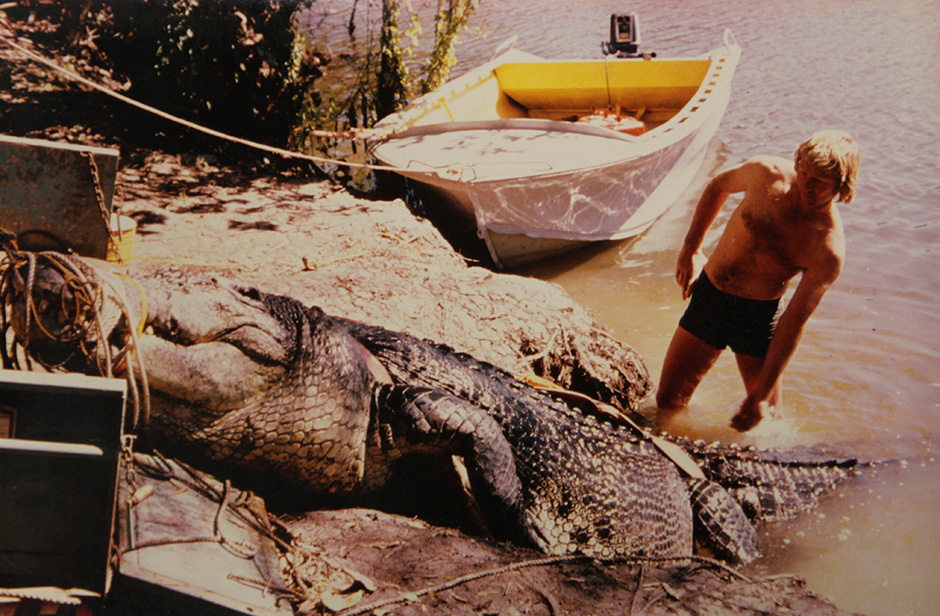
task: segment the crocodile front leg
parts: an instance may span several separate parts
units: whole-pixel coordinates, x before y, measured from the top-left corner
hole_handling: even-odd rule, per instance
[[[373,425],[382,454],[391,459],[410,454],[444,454],[461,456],[466,466],[473,493],[493,531],[504,538],[544,548],[547,542],[526,522],[522,486],[518,476],[511,448],[496,421],[478,408],[464,400],[430,388],[381,385],[375,388],[373,399]]]
[[[690,479],[688,483],[694,519],[696,537],[702,540],[705,546],[721,559],[734,563],[747,564],[759,557],[757,532],[738,503],[720,484],[704,479]]]

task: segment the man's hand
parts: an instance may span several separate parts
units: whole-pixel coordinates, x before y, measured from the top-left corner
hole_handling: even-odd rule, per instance
[[[758,401],[749,395],[742,404],[737,414],[732,418],[731,427],[741,432],[745,432],[755,427],[770,410],[770,405],[766,400]]]
[[[676,271],[676,279],[682,291],[683,300],[688,299],[691,294],[691,286],[698,277],[704,265],[706,258],[704,254],[701,250],[691,251],[684,247],[679,254]]]

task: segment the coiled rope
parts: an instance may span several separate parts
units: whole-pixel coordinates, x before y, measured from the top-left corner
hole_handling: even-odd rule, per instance
[[[150,407],[149,388],[143,358],[137,351],[140,323],[134,323],[124,302],[122,290],[76,258],[59,253],[18,251],[14,242],[5,241],[0,246],[5,252],[0,264],[0,368],[32,370],[33,361],[49,372],[72,371],[64,367],[80,353],[88,366],[95,366],[98,374],[110,378],[123,366],[130,396],[133,403],[133,415],[129,427],[132,432],[148,422]],[[69,355],[50,357],[45,355],[41,347],[43,342],[54,342],[58,348],[71,349]],[[55,315],[52,321],[46,312],[51,308]],[[41,283],[37,283],[37,274],[41,269]],[[112,343],[120,344],[119,348],[112,348]]]

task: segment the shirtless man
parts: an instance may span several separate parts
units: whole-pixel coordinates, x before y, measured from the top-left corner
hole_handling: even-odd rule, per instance
[[[826,130],[816,133],[796,150],[793,163],[782,158],[761,155],[717,175],[707,186],[699,202],[678,258],[676,277],[685,299],[692,298],[667,351],[656,398],[663,415],[687,406],[693,392],[727,345],[733,350],[747,395],[730,425],[743,432],[756,426],[767,411],[780,402],[782,373],[796,349],[807,322],[827,290],[840,274],[845,254],[843,230],[835,199],[848,204],[854,197],[860,150],[847,132]],[[706,233],[715,220],[729,195],[744,192],[744,198],[732,215],[712,255],[707,260],[701,248]],[[802,274],[791,300],[777,319],[779,300],[796,274]]]

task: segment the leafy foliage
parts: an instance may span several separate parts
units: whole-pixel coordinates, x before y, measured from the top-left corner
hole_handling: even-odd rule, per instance
[[[284,145],[304,101],[304,94],[318,75],[317,58],[308,58],[306,65],[295,57],[293,17],[298,8],[309,6],[314,0],[71,0],[56,6],[60,14],[49,16],[59,22],[59,40],[49,42],[63,46],[93,67],[106,67],[116,81],[126,83],[127,95],[169,112],[226,132],[276,145]]]
[[[53,4],[42,0],[21,0],[20,19],[26,20],[30,12],[41,11],[56,27],[39,43],[72,56],[88,70],[105,74],[134,99],[218,130],[265,143],[340,156],[348,154],[337,140],[309,137],[308,128],[343,130],[371,126],[379,119],[403,107],[412,98],[438,87],[455,63],[454,46],[480,0],[356,0],[342,5],[345,41],[338,41],[336,32],[325,33],[315,14],[330,15],[340,12],[333,0],[72,0]],[[421,61],[416,61],[422,21],[433,21],[433,39],[422,46]],[[158,132],[162,127],[155,121],[135,127],[141,131]],[[341,46],[344,52],[333,55],[332,46]],[[320,79],[330,63],[328,78]]]
[[[399,24],[401,9],[400,3],[395,0],[383,0],[382,23],[379,51],[381,59],[377,77],[375,103],[375,112],[377,117],[381,118],[401,108],[407,101],[407,91],[408,71],[400,43]]]
[[[479,0],[383,0],[379,3],[355,0],[348,6],[348,17],[344,17],[346,40],[342,40],[335,23],[331,29],[323,26],[328,17],[336,18],[336,10],[321,9],[324,3],[316,4],[310,12],[315,15],[302,18],[308,22],[303,28],[306,47],[327,49],[342,48],[336,55],[349,59],[346,78],[342,87],[330,93],[328,85],[323,88],[324,111],[329,107],[329,113],[319,115],[318,122],[322,127],[333,121],[352,127],[368,127],[383,117],[401,108],[411,99],[434,89],[444,81],[456,62],[455,49],[461,33],[466,31],[469,19],[479,4]],[[433,38],[429,41],[421,41],[422,23],[433,20]],[[375,4],[381,4],[380,15],[370,9]]]
[[[337,23],[328,29],[323,22],[338,15],[322,11],[323,3],[314,5],[309,15],[302,18],[306,25],[300,28],[305,39],[304,45],[310,49],[341,49],[329,54],[334,58],[330,78],[318,82],[319,101],[306,106],[295,134],[294,145],[300,149],[333,155],[349,156],[349,145],[334,139],[310,136],[306,128],[325,128],[340,131],[350,128],[369,127],[383,117],[403,107],[410,99],[434,89],[444,81],[456,62],[455,49],[460,34],[466,30],[468,20],[478,5],[478,0],[382,0],[380,16],[370,10],[373,2],[353,0],[340,34]],[[421,47],[422,21],[434,23],[434,39]]]
[[[477,6],[479,0],[449,0],[439,3],[435,24],[435,45],[427,63],[424,77],[420,83],[421,93],[426,93],[432,91],[441,85],[456,62],[455,49],[459,34],[466,27],[467,22]]]

